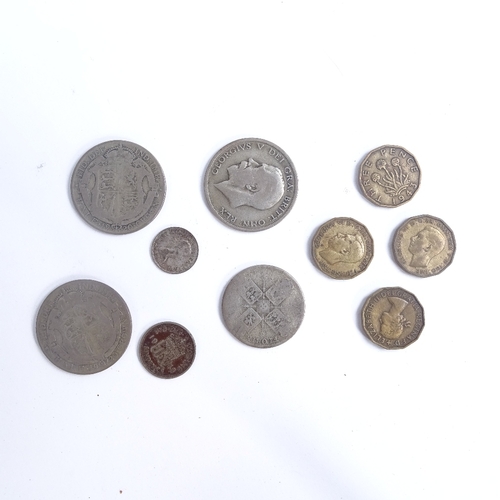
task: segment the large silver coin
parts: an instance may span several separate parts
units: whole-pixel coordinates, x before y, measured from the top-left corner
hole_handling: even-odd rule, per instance
[[[131,142],[115,140],[100,144],[89,150],[78,162],[74,170],[71,181],[71,194],[75,207],[82,217],[93,227],[107,233],[116,234],[128,234],[141,229],[151,222],[161,210],[165,198],[166,186],[164,175],[159,164],[152,154],[142,147]]]
[[[100,282],[91,280],[75,280],[60,286],[50,293],[41,305],[36,322],[36,334],[40,347],[49,360],[61,369],[77,374],[90,374],[99,372],[111,366],[123,355],[130,341],[132,327],[129,309],[120,295],[110,287]]]
[[[383,348],[392,350],[405,348],[419,338],[424,326],[424,311],[422,306],[413,294],[399,287],[379,289],[367,299],[362,310],[362,324],[365,333],[373,342]]]
[[[285,152],[273,143],[259,139],[241,139],[226,145],[215,154],[208,165],[205,176],[205,193],[210,208],[219,219],[231,227],[244,231],[260,231],[272,227],[281,221],[290,211],[295,201],[297,193],[297,176],[292,162]]]
[[[359,177],[360,186],[365,196],[376,205],[384,207],[395,207],[407,202],[413,197],[420,185],[420,168],[414,156],[405,149],[398,146],[386,145],[373,150],[367,154],[360,166]]]
[[[170,227],[160,232],[154,239],[151,248],[152,259],[161,270],[170,274],[180,274],[190,269],[195,263],[197,259],[199,250],[197,242],[195,238],[190,232],[183,228],[177,227]]]
[[[305,307],[303,295],[299,286],[291,275],[279,268],[268,265],[257,265],[246,269],[234,276],[225,289],[222,300],[222,316],[227,329],[237,338],[244,343],[254,347],[265,348],[277,346],[289,340],[297,331],[303,319]]]
[[[438,218],[428,215],[421,215],[407,219],[397,230],[393,243],[393,252],[398,263],[405,271],[416,276],[423,277],[433,276],[442,272],[452,263],[456,247],[455,238],[453,232],[445,222]]]

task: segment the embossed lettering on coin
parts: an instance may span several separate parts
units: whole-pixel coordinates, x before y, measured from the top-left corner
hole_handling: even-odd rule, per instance
[[[205,192],[209,206],[215,215],[229,226],[245,231],[259,231],[272,227],[286,216],[294,204],[297,192],[297,177],[293,164],[284,151],[272,143],[259,139],[241,139],[227,145],[217,152],[208,165],[205,176]]]
[[[76,208],[82,217],[95,228],[111,234],[128,234],[143,228],[153,220],[160,211],[164,201],[166,189],[164,174],[159,164],[152,154],[140,146],[131,142],[114,140],[100,144],[87,152],[76,165],[71,182],[71,195]]]
[[[129,343],[131,335],[131,317],[127,306],[119,294],[107,285],[93,280],[76,280],[65,284],[57,288],[45,299],[37,315],[36,328],[37,339],[42,350],[49,360],[63,370],[77,374],[87,374],[96,373],[113,365],[124,353]]]
[[[321,225],[314,237],[312,244],[312,252],[314,260],[319,269],[329,276],[336,279],[350,279],[365,271],[372,259],[374,250],[373,239],[365,226],[351,218],[340,217],[332,219]]]
[[[196,261],[198,256],[198,245],[196,240],[192,234],[184,228],[176,227],[171,227],[160,232],[153,241],[151,248],[151,253],[153,260],[159,268],[168,273],[173,274],[177,274],[182,273],[190,269]]]
[[[445,222],[438,218],[428,215],[421,215],[407,220],[399,227],[393,241],[393,247],[394,255],[398,263],[405,271],[416,276],[425,277],[433,276],[440,273],[450,265],[454,257],[456,246],[454,235],[452,231]]]
[[[195,358],[196,350],[194,339],[187,329],[177,323],[169,322],[163,322],[153,326],[146,331],[140,341],[139,350],[139,354],[141,362],[146,369],[152,374],[161,378],[175,378],[185,373],[191,366]]]
[[[359,177],[360,186],[365,196],[375,204],[384,207],[393,207],[398,206],[409,201],[418,189],[420,184],[420,168],[414,156],[406,150],[398,146],[387,145],[376,149],[367,154],[360,166]]]
[[[413,294],[399,287],[380,289],[369,297],[366,301],[362,311],[362,322],[363,328],[368,337],[376,344],[387,349],[400,349],[406,347],[418,339],[424,326],[424,312],[421,305]]]
[[[227,286],[222,299],[222,316],[228,330],[241,341],[251,346],[263,348],[277,346],[289,340],[295,333],[301,324],[304,314],[304,301],[302,293],[296,281],[287,273],[279,268],[267,265],[258,265],[246,269],[234,276]]]

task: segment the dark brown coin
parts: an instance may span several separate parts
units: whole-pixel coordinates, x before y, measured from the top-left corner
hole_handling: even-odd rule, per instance
[[[396,207],[410,200],[418,189],[420,184],[420,168],[414,156],[406,150],[398,146],[386,145],[373,150],[367,154],[360,166],[359,177],[360,186],[365,196],[376,205],[384,207]]]
[[[362,311],[362,324],[365,333],[374,343],[384,348],[393,350],[405,348],[418,339],[424,326],[424,312],[423,308],[414,295],[399,287],[380,289],[370,296],[366,301]]]
[[[148,329],[140,340],[139,351],[139,355],[142,365],[152,374],[161,378],[175,378],[185,373],[191,366],[194,360],[196,351],[195,342],[192,336],[187,329],[180,325],[172,322],[163,322],[155,325]]]
[[[440,273],[450,265],[454,257],[456,245],[453,232],[444,221],[429,215],[421,215],[407,220],[398,228],[393,243],[394,256],[400,266],[409,273],[421,277],[429,277]]]

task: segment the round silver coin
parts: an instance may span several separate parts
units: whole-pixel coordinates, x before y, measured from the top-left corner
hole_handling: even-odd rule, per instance
[[[60,286],[48,295],[40,307],[36,322],[36,333],[39,344],[43,352],[52,363],[62,369],[75,374],[90,374],[99,372],[110,367],[123,355],[130,341],[132,328],[130,312],[122,297],[112,288],[100,282],[92,280],[75,280]]]
[[[286,153],[273,143],[260,139],[247,138],[235,141],[225,146],[216,153],[210,161],[205,174],[205,191],[208,204],[213,213],[223,222],[232,228],[251,232],[265,230],[279,223],[290,211],[295,201],[297,193],[297,177],[293,163]]]
[[[226,288],[222,298],[222,317],[227,328],[237,339],[250,346],[262,348],[274,347],[287,341],[296,333],[303,319],[305,309],[304,298],[300,287],[291,275],[279,268],[268,265],[258,265],[245,269],[232,278]]]
[[[160,232],[154,239],[151,248],[152,259],[159,268],[165,272],[172,274],[180,274],[190,269],[195,263],[197,259],[199,250],[197,242],[195,238],[190,232],[183,228],[177,227],[170,227]]]
[[[74,170],[71,181],[71,195],[75,206],[80,215],[93,227],[110,234],[127,234],[140,230],[152,221],[160,211],[164,202],[166,191],[166,185],[163,172],[158,162],[151,153],[139,145],[126,141],[115,140],[102,143],[89,150],[78,162]]]

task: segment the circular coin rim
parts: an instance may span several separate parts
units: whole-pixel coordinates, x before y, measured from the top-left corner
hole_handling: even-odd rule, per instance
[[[35,325],[35,332],[38,344],[42,352],[51,363],[65,372],[80,375],[90,375],[104,371],[114,365],[125,353],[130,343],[132,332],[132,319],[130,311],[124,299],[115,289],[104,283],[96,280],[88,279],[76,279],[62,284],[51,291],[42,302],[37,313]],[[81,282],[95,283],[110,290],[121,302],[122,311],[129,323],[129,328],[124,337],[126,337],[125,344],[123,351],[113,362],[97,370],[91,371],[72,371],[56,363],[52,358],[47,355],[47,352],[53,352],[49,349],[45,349],[44,345],[40,340],[40,333],[41,327],[39,324],[40,320],[40,315],[44,307],[51,297],[55,295],[58,290],[74,283],[83,283]]]
[[[223,323],[228,332],[236,339],[240,342],[250,347],[261,349],[273,348],[282,345],[291,339],[297,332],[302,324],[305,314],[306,305],[304,295],[302,290],[296,279],[288,272],[276,266],[265,264],[257,264],[244,269],[235,274],[227,283],[222,294],[220,304],[220,314]],[[248,343],[236,336],[229,328],[223,314],[223,305],[229,285],[240,275],[255,268],[261,268],[264,267],[280,271],[293,281],[299,291],[302,298],[302,313],[296,329],[290,336],[281,342],[271,345],[257,345]]]
[[[167,186],[165,176],[161,165],[153,154],[148,150],[139,144],[125,140],[116,139],[103,142],[95,145],[84,153],[77,162],[73,170],[70,181],[70,195],[73,205],[80,216],[87,224],[95,229],[108,234],[117,235],[125,235],[134,233],[144,228],[152,222],[158,215],[163,207],[166,197]],[[84,157],[95,149],[98,148],[116,143],[120,143],[134,146],[146,152],[157,164],[161,177],[163,189],[161,198],[158,205],[156,212],[146,223],[125,231],[114,231],[110,228],[100,226],[93,223],[92,220],[95,216],[91,214],[89,215],[82,212],[79,205],[73,195],[73,189],[74,187],[76,192],[80,192],[75,181],[78,168]]]
[[[210,210],[218,220],[231,228],[245,232],[258,232],[273,228],[287,216],[294,206],[298,193],[298,179],[296,170],[292,161],[286,152],[279,146],[267,140],[256,138],[240,138],[229,143],[220,148],[210,159],[205,170],[204,183],[204,189],[206,201]],[[233,144],[237,144],[246,141],[252,141],[261,142],[273,148],[277,148],[287,160],[294,175],[294,192],[292,200],[289,202],[287,210],[275,221],[262,227],[261,226],[253,227],[242,227],[230,224],[228,220],[224,219],[215,209],[210,196],[209,189],[209,181],[211,168],[212,164],[224,150],[230,148]],[[283,199],[286,194],[284,194],[272,208],[282,203]]]
[[[456,250],[456,240],[453,232],[449,226],[440,218],[427,214],[423,214],[418,216],[414,216],[407,219],[397,228],[393,238],[392,247],[393,255],[394,259],[400,268],[410,275],[422,278],[426,278],[438,275],[447,269],[452,264]],[[405,226],[415,219],[419,219],[420,218],[429,218],[437,221],[444,225],[450,234],[453,245],[452,252],[449,262],[441,269],[437,272],[433,273],[429,273],[424,275],[411,272],[409,269],[405,268],[403,263],[400,262],[397,255],[397,250],[401,247],[397,243],[398,236]]]
[[[187,328],[180,324],[172,321],[161,321],[148,328],[141,337],[138,344],[138,357],[141,364],[149,374],[158,378],[165,379],[172,379],[177,378],[185,374],[192,366],[195,360],[196,356],[196,343],[194,338],[190,331]],[[181,373],[172,375],[162,375],[152,372],[149,368],[143,361],[141,354],[141,351],[145,340],[149,333],[156,328],[163,325],[171,326],[176,326],[182,329],[187,333],[191,340],[193,344],[193,358],[191,362],[187,368]]]
[[[150,254],[153,261],[160,270],[168,274],[174,274],[172,275],[181,274],[186,272],[192,268],[196,262],[198,258],[199,252],[199,246],[197,241],[193,234],[185,228],[178,226],[173,226],[164,229],[157,234],[153,240],[150,247]],[[196,247],[196,253],[193,261],[189,267],[178,272],[173,272],[166,269],[161,266],[157,260],[154,254],[154,247],[158,239],[165,233],[173,230],[179,230],[183,231],[189,235],[195,243]]]
[[[365,199],[367,199],[372,203],[377,206],[385,208],[396,208],[407,203],[412,200],[415,195],[419,189],[422,181],[422,171],[420,166],[415,156],[405,148],[397,145],[383,145],[373,149],[364,156],[359,166],[358,180],[359,186]],[[364,163],[371,154],[379,150],[386,148],[398,148],[403,150],[411,156],[415,162],[419,170],[419,175],[417,187],[414,191],[411,197],[407,200],[396,205],[385,204],[377,202],[367,194],[363,186],[362,179],[362,172]]]
[[[361,311],[361,320],[362,328],[363,332],[368,339],[374,344],[387,350],[400,350],[405,348],[411,345],[419,339],[422,332],[425,326],[425,313],[424,309],[422,305],[415,295],[407,290],[401,287],[383,287],[378,289],[374,292],[366,299]],[[387,346],[379,343],[374,340],[369,333],[366,327],[365,322],[365,311],[368,306],[370,301],[373,297],[379,293],[388,290],[400,290],[412,296],[415,300],[421,310],[422,318],[422,325],[415,339],[408,343],[402,346]]]

